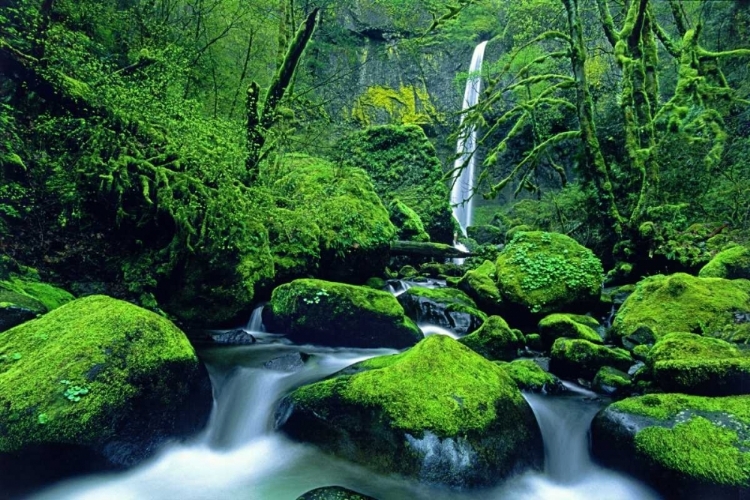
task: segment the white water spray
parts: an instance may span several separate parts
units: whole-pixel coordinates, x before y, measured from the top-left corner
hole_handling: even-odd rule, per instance
[[[462,232],[466,236],[466,228],[471,225],[473,213],[473,204],[472,193],[475,181],[475,166],[476,158],[474,154],[476,147],[476,130],[474,126],[470,126],[461,131],[457,143],[457,158],[454,165],[455,169],[450,201],[453,208],[453,215],[460,224]],[[477,45],[473,54],[465,89],[460,127],[463,128],[464,112],[477,104],[481,88],[481,77],[480,73],[485,49],[486,41]]]

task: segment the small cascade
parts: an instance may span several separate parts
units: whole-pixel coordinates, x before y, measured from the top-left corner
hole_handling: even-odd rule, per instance
[[[472,193],[475,181],[475,166],[476,158],[474,154],[476,147],[476,128],[471,126],[465,130],[461,130],[457,143],[457,158],[454,165],[457,170],[454,175],[450,201],[453,208],[453,215],[459,223],[463,234],[466,235],[466,228],[472,223],[473,208]],[[462,112],[476,105],[478,101],[481,87],[481,70],[485,48],[487,41],[479,43],[474,50],[469,70],[469,76],[466,83]],[[462,114],[460,128],[463,124],[464,115]]]
[[[262,314],[265,304],[261,304],[254,309],[249,320],[245,329],[252,333],[262,333],[266,332],[265,326],[264,326],[262,318]]]

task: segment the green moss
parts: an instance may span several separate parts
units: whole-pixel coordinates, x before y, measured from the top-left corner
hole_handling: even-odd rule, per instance
[[[720,252],[700,270],[699,276],[705,278],[750,279],[750,248],[739,246],[735,246]]]
[[[592,386],[595,390],[609,394],[615,394],[620,396],[628,392],[632,385],[631,379],[626,372],[607,366],[603,366],[597,373],[592,382]]]
[[[598,322],[593,318],[586,316],[560,313],[556,313],[545,317],[538,324],[539,331],[545,348],[549,348],[554,342],[558,338],[562,337],[584,339],[596,343],[602,343],[601,336],[592,328],[599,327]]]
[[[371,277],[366,281],[365,286],[374,289],[378,290],[382,290],[386,287],[386,283],[384,279],[379,277]]]
[[[633,294],[628,297],[618,312],[613,323],[612,334],[621,337],[631,335],[641,326],[648,326],[659,337],[671,332],[691,332],[724,339],[730,341],[746,341],[750,331],[750,323],[741,324],[735,323],[735,313],[750,313],[750,280],[728,280],[716,278],[699,278],[681,273],[668,276],[658,275],[647,278],[638,283]]]
[[[642,344],[634,347],[632,351],[632,355],[637,359],[644,361],[647,357],[652,347],[644,344]]]
[[[538,351],[544,349],[541,337],[538,333],[530,333],[525,336],[526,342],[529,348]]]
[[[503,244],[505,240],[505,232],[500,228],[490,225],[472,225],[467,228],[467,236],[476,241],[479,245],[490,244],[496,245],[499,244]]]
[[[549,392],[560,385],[560,381],[554,376],[544,371],[537,363],[532,360],[524,359],[520,359],[507,363],[499,362],[498,364],[516,383],[519,389],[537,392]]]
[[[14,276],[6,280],[0,281],[0,301],[8,302],[12,302],[40,313],[50,311],[74,299],[73,295],[66,291],[46,283],[35,281],[31,281]],[[11,297],[15,297],[15,301]]]
[[[426,89],[422,87],[407,85],[396,89],[376,85],[369,88],[355,101],[351,116],[363,126],[371,126],[379,123],[398,124],[417,124],[424,125],[432,123],[439,116]]]
[[[629,353],[623,349],[598,345],[583,339],[576,339],[558,338],[553,344],[551,352],[551,364],[550,368],[552,372],[562,377],[576,377],[593,378],[602,366],[611,366],[626,372],[633,362]]]
[[[681,412],[688,411],[707,413],[728,413],[745,425],[750,425],[750,396],[708,397],[695,396],[680,394],[651,394],[644,396],[629,398],[611,405],[611,409],[631,414],[644,416],[660,420],[675,419]]]
[[[0,420],[3,424],[3,432],[0,436],[0,451],[12,451],[33,443],[59,443],[82,444],[101,443],[113,437],[118,427],[131,417],[130,400],[141,396],[146,387],[164,399],[164,403],[184,397],[188,391],[187,384],[166,367],[186,366],[183,376],[190,370],[197,371],[198,362],[193,350],[183,333],[163,317],[124,302],[103,296],[92,296],[70,302],[41,317],[11,329],[0,336]]]
[[[508,326],[504,319],[498,316],[491,316],[487,318],[479,329],[469,335],[463,337],[458,341],[490,360],[508,360],[517,357],[517,351],[524,345],[524,338],[520,336]]]
[[[383,126],[372,127],[352,134],[342,141],[339,147],[345,162],[350,165],[364,169],[372,178],[377,194],[386,205],[396,198],[409,207],[418,215],[432,242],[452,244],[455,228],[454,221],[449,204],[449,190],[443,179],[443,169],[434,147],[426,136],[421,128],[415,125]]]
[[[533,313],[546,313],[555,312],[565,308],[581,308],[591,304],[599,298],[603,274],[601,263],[591,251],[580,245],[571,238],[562,234],[539,232],[519,232],[504,249],[496,262],[498,287],[504,300],[521,306]]]
[[[490,313],[497,313],[502,311],[502,298],[496,282],[496,271],[495,264],[489,260],[485,260],[480,266],[465,273],[458,283],[458,287],[473,299],[483,311]]]
[[[423,224],[417,213],[405,204],[395,198],[388,206],[388,210],[391,221],[397,229],[397,239],[402,240],[425,242],[430,240],[429,236],[426,232]]]
[[[522,396],[511,379],[501,368],[477,355],[468,348],[445,336],[436,335],[429,337],[402,354],[375,358],[357,364],[360,373],[341,376],[297,389],[290,395],[295,403],[322,409],[328,407],[320,401],[333,397],[361,406],[381,408],[393,427],[417,436],[428,430],[441,437],[460,435],[467,432],[481,432],[498,419],[507,418],[497,411],[522,404]]]

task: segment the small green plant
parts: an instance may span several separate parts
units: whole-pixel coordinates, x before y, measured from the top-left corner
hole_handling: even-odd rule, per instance
[[[89,393],[89,389],[84,386],[71,385],[71,382],[68,380],[62,380],[59,382],[67,387],[63,394],[69,401],[76,402],[80,401],[83,396]]]
[[[47,423],[49,420],[49,418],[47,414],[45,413],[40,413],[38,416],[38,423],[43,425]]]
[[[306,297],[302,299],[305,303],[309,305],[314,304],[319,304],[321,300],[321,297],[327,297],[330,295],[324,290],[318,290],[313,297]]]

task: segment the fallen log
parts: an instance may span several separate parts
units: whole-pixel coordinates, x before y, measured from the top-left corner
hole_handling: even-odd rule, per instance
[[[406,241],[398,240],[391,243],[391,254],[396,255],[415,255],[439,258],[465,258],[473,256],[470,252],[465,252],[450,245],[439,243]]]

